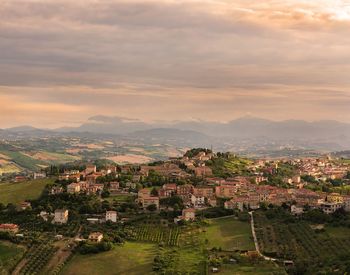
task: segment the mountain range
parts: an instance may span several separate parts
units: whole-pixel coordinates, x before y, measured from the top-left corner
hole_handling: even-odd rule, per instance
[[[146,123],[141,121],[118,117],[99,116],[95,116],[88,119],[88,121],[77,127],[65,127],[52,130],[42,129],[38,129],[30,126],[26,126],[4,129],[0,132],[0,136],[4,137],[13,136],[26,136],[69,135],[75,134],[80,135],[109,135],[132,139],[139,139],[145,142],[167,142],[178,143],[182,145],[187,142],[191,144],[194,142],[197,144],[213,144],[227,143],[231,144],[240,143],[247,143],[247,146],[259,146],[270,143],[274,143],[280,146],[298,146],[309,149],[334,150],[345,150],[350,148],[350,124],[330,120],[310,122],[299,120],[273,121],[254,117],[243,117],[226,123],[199,121],[177,122],[166,122]]]

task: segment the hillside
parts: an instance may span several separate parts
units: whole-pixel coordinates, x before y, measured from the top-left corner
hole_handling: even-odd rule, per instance
[[[27,199],[35,199],[39,197],[47,184],[53,183],[53,179],[42,179],[40,180],[35,180],[18,183],[0,183],[0,203],[5,204],[11,203],[16,204],[21,202]]]

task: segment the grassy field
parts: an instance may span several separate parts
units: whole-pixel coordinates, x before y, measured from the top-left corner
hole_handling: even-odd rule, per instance
[[[52,179],[42,179],[38,180],[33,180],[24,182],[16,183],[0,183],[0,202],[4,204],[11,203],[15,204],[23,201],[27,199],[33,199],[38,198],[44,189],[45,186],[50,183],[54,183]]]
[[[350,234],[350,228],[344,227],[339,226],[339,227],[338,227],[329,226],[325,227],[326,232],[332,237],[338,239],[340,239],[349,238]]]
[[[87,274],[92,275],[96,274],[97,275],[103,274],[107,275],[112,274],[127,274],[131,275],[148,274],[152,274],[152,265],[154,257],[156,253],[156,245],[146,243],[127,242],[123,246],[114,248],[113,250],[95,255],[75,255],[63,270],[61,274],[66,275],[83,275]]]
[[[121,194],[117,195],[112,195],[105,199],[111,202],[115,201],[119,203],[129,202],[129,201],[134,199],[135,197],[134,195],[126,194]]]
[[[5,270],[5,274],[12,268],[14,267],[21,258],[25,251],[25,249],[19,246],[13,244],[9,242],[1,241],[0,242],[0,274],[3,274],[2,271]]]
[[[235,250],[255,250],[254,242],[253,242],[250,224],[247,222],[242,222],[237,220],[232,217],[223,218],[215,219],[210,220],[210,225],[206,228],[205,237],[208,241],[208,247],[211,248],[215,247],[218,248],[220,247],[224,250],[232,251]]]

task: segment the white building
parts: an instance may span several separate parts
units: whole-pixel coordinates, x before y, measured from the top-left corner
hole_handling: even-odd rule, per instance
[[[115,211],[106,211],[106,221],[116,222],[117,220],[117,212]]]
[[[344,205],[343,203],[331,202],[325,202],[321,204],[320,207],[323,212],[327,214],[331,214],[335,212],[337,210],[343,207],[344,207]]]
[[[54,217],[54,221],[55,223],[59,223],[63,224],[68,222],[68,212],[69,214],[68,210],[64,209],[56,209],[55,212]]]

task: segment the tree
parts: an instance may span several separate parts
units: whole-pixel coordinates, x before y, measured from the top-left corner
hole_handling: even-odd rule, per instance
[[[110,196],[110,192],[109,191],[104,189],[101,194],[102,199],[103,198],[106,198]]]
[[[149,211],[153,212],[157,210],[157,206],[154,204],[150,204],[152,205],[148,205],[146,209]]]
[[[154,186],[151,191],[151,195],[154,196],[158,196],[158,191]]]

